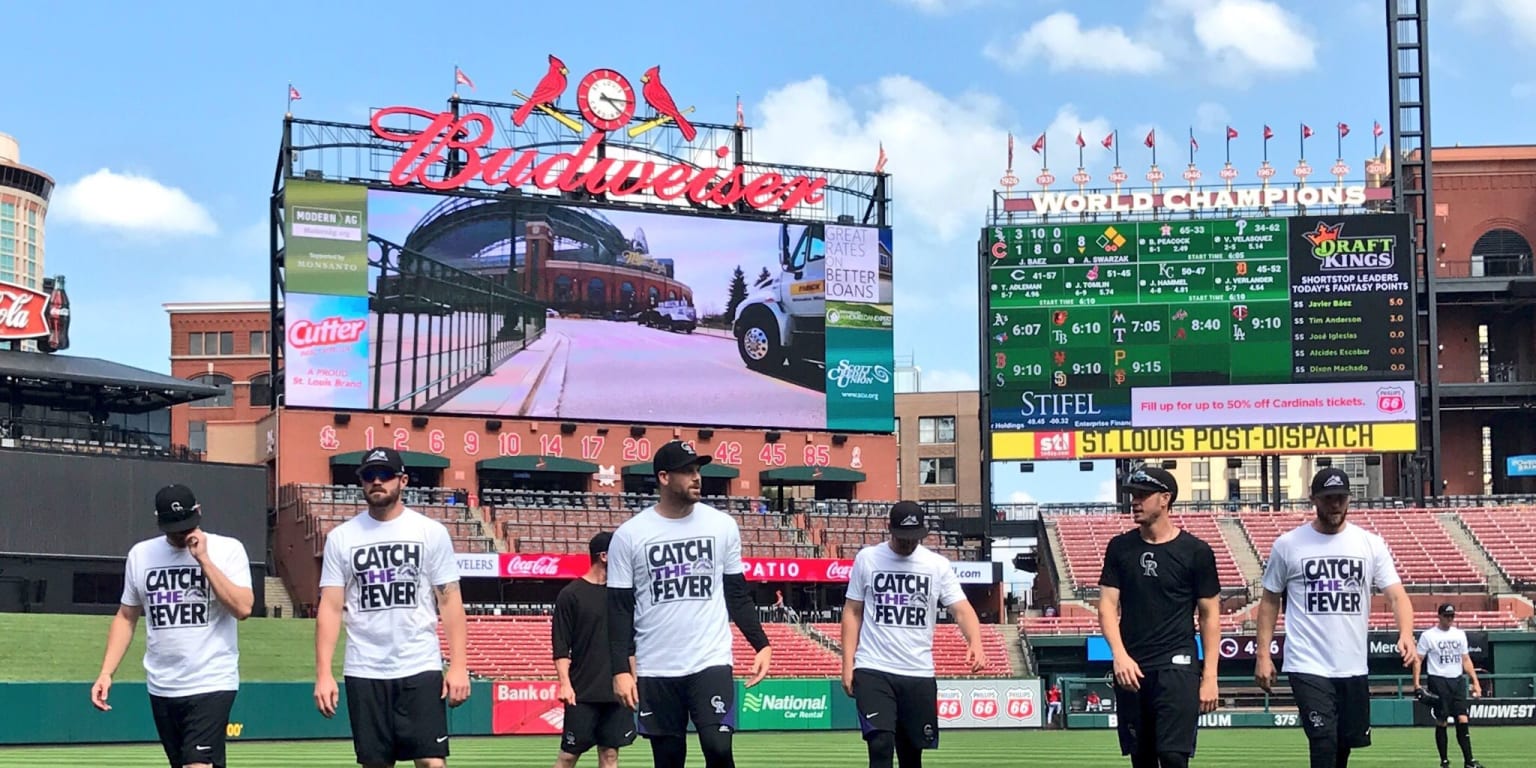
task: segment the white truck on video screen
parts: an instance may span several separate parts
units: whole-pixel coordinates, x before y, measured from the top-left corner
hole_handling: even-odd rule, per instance
[[[738,308],[733,323],[733,331],[742,360],[753,371],[776,371],[786,363],[796,361],[825,367],[825,224],[804,225],[797,241],[791,247],[789,224],[780,224],[780,273],[758,281]],[[882,241],[879,256],[879,303],[888,304],[892,301],[891,253]]]
[[[640,321],[643,325],[676,332],[693,333],[697,326],[697,311],[689,302],[681,300],[660,301],[654,308],[643,314]]]

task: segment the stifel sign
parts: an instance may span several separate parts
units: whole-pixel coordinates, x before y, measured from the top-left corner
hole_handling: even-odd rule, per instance
[[[559,153],[540,160],[538,149],[487,148],[496,129],[492,116],[475,111],[457,117],[451,112],[438,112],[405,106],[392,106],[375,111],[369,123],[377,138],[408,145],[390,170],[389,181],[394,186],[420,185],[437,191],[463,188],[477,180],[489,186],[504,185],[515,188],[530,184],[545,191],[580,192],[617,198],[647,194],[668,202],[685,196],[694,203],[732,206],[740,202],[755,209],[787,211],[802,205],[822,203],[828,179],[803,176],[788,178],[773,172],[751,175],[739,164],[728,170],[679,163],[663,166],[653,161],[595,156],[608,135],[600,130],[591,134],[575,152]],[[420,132],[385,127],[387,120],[398,115],[428,120],[430,125]],[[455,149],[464,164],[454,173],[434,179],[434,166],[444,163]],[[714,152],[721,160],[731,156],[731,147],[721,146]]]
[[[47,320],[47,305],[50,297],[45,293],[8,282],[0,282],[0,341],[14,341],[47,337],[50,332]]]

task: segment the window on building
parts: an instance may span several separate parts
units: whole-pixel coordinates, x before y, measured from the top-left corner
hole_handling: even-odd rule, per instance
[[[1472,248],[1470,270],[1473,277],[1492,276],[1532,275],[1532,248],[1522,235],[1510,229],[1493,229],[1480,236]]]
[[[0,218],[15,218],[16,214],[16,207],[14,203],[8,202],[0,203]]]
[[[198,383],[219,388],[224,391],[218,396],[193,402],[189,405],[193,408],[225,408],[233,406],[233,381],[230,377],[219,374],[210,373],[193,377],[189,380]]]
[[[1191,478],[1192,482],[1201,483],[1208,483],[1210,480],[1210,466],[1208,460],[1198,460],[1191,463]]]
[[[10,218],[0,218],[0,235],[12,237],[16,236],[16,222]]]
[[[1199,489],[1192,489],[1191,494],[1191,500],[1196,502],[1211,501],[1211,492],[1209,489],[1201,488]]]
[[[193,356],[207,356],[234,355],[234,332],[225,332],[193,332],[189,334],[189,354]]]
[[[1240,480],[1257,480],[1261,479],[1261,461],[1257,459],[1244,459],[1238,474]]]
[[[264,373],[253,376],[249,381],[250,393],[250,405],[263,407],[272,405],[272,386],[270,374]]]
[[[206,428],[206,422],[202,421],[190,421],[189,426],[188,449],[195,452],[205,453],[207,449]]]
[[[941,417],[920,417],[920,433],[919,438],[921,443],[955,443],[955,416],[943,416]]]
[[[268,341],[270,337],[270,331],[251,331],[249,335],[249,342],[250,354],[255,355],[263,355],[269,353]]]
[[[951,457],[920,458],[920,485],[955,485],[955,458]]]

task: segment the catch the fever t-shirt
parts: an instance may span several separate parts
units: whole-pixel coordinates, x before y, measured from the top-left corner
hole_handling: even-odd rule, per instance
[[[320,586],[344,588],[343,624],[346,631],[344,676],[371,679],[398,679],[422,673],[442,670],[442,655],[437,633],[438,615],[434,588],[460,580],[450,534],[442,524],[406,507],[396,518],[382,523],[364,511],[332,530],[326,538]]]
[[[854,667],[905,676],[931,677],[935,675],[932,648],[940,604],[947,607],[967,599],[949,560],[920,544],[910,556],[900,556],[884,542],[862,548],[855,558],[845,597],[863,602],[863,618],[854,660]]]
[[[1285,595],[1285,643],[1283,671],[1336,678],[1366,675],[1368,671],[1368,620],[1373,590],[1384,590],[1401,581],[1387,546],[1381,537],[1349,522],[1335,535],[1320,533],[1309,522],[1284,534],[1275,541],[1262,581],[1264,590]]]
[[[634,620],[636,669],[640,677],[686,676],[710,667],[733,665],[732,638],[722,576],[744,573],[740,529],[733,517],[704,503],[694,503],[691,514],[681,519],[666,518],[650,506],[618,527],[610,543],[607,587],[634,590],[636,607]]]
[[[238,621],[218,599],[198,562],[187,550],[174,548],[164,536],[140,542],[132,548],[127,556],[122,604],[141,608],[148,636],[144,661],[148,694],[162,697],[182,697],[239,689]],[[248,556],[242,544],[234,538],[204,532],[210,561],[237,587],[251,588],[252,582]]]
[[[1464,655],[1468,653],[1469,643],[1464,631],[1456,626],[1444,631],[1436,625],[1422,632],[1417,644],[1417,653],[1426,660],[1426,670],[1428,675],[1442,678],[1459,679],[1465,672],[1463,664]]]

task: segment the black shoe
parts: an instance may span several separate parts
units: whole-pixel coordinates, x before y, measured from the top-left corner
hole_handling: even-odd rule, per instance
[[[1479,761],[1473,760],[1465,764],[1465,768],[1485,768]]]
[[[1450,768],[1450,764],[1448,759],[1442,759],[1440,762],[1440,768]]]

